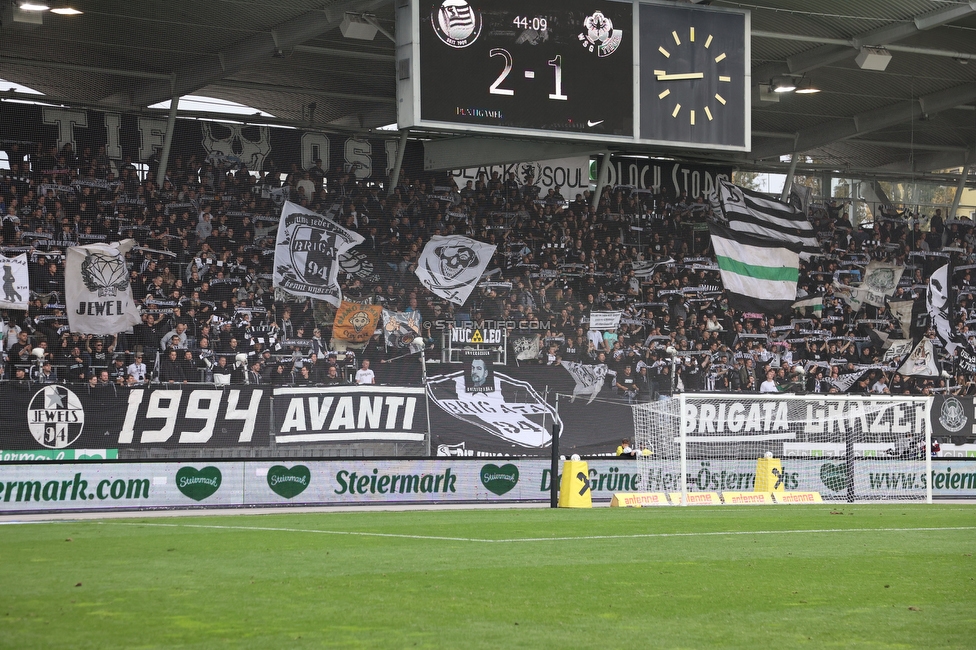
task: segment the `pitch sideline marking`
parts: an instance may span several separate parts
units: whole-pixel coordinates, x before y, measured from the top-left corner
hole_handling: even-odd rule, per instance
[[[810,533],[819,534],[853,532],[934,532],[976,530],[976,526],[958,527],[882,528],[808,529],[782,530],[692,532],[684,533],[654,533],[619,535],[596,535],[569,537],[547,537],[500,539],[492,539],[368,532],[360,531],[343,531],[273,527],[261,527],[222,525],[181,524],[118,522],[98,522],[105,525],[142,526],[184,528],[217,529],[247,531],[310,533],[316,534],[445,541],[488,543],[505,543],[634,539],[749,535],[794,534]]]

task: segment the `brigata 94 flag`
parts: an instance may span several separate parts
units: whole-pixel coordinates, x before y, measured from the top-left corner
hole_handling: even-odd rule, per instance
[[[136,243],[132,238],[118,242],[93,244],[68,248],[66,261],[65,288],[69,326],[73,332],[100,335],[110,335],[127,330],[141,322],[139,310],[133,298],[128,268],[124,256]]]
[[[339,269],[339,257],[346,251],[362,242],[364,237],[340,226],[330,219],[286,200],[283,206],[277,235],[274,261],[273,284],[293,295],[324,300],[337,307],[341,304],[341,290],[337,280]]]
[[[477,284],[492,258],[496,249],[495,245],[487,244],[462,236],[437,236],[432,237],[424,249],[420,258],[416,273],[422,284],[433,293],[458,305],[463,305]]]

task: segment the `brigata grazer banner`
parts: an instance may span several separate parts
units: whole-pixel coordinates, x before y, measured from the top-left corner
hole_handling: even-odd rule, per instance
[[[17,512],[272,505],[344,505],[359,504],[533,502],[548,502],[552,478],[548,460],[523,459],[338,460],[305,462],[292,460],[240,461],[62,463],[0,465],[0,514]],[[912,461],[888,461],[858,473],[856,491],[858,500],[893,491],[917,498],[931,480],[935,497],[976,497],[976,464],[941,460],[934,463],[930,477],[913,469]],[[651,466],[647,475],[641,475],[634,460],[589,460],[589,480],[594,502],[605,503],[617,492],[673,492],[678,490],[679,476],[663,466]],[[846,501],[847,493],[843,463],[809,459],[784,460],[781,475],[786,491],[819,491],[825,501]],[[689,492],[750,492],[755,484],[756,461],[714,461],[696,462],[688,468]]]

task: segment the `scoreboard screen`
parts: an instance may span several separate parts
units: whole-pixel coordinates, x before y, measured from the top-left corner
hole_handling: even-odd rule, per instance
[[[749,149],[749,12],[641,0],[413,0],[399,5],[397,17],[398,125],[403,128],[551,138],[606,143],[654,144],[743,151]]]

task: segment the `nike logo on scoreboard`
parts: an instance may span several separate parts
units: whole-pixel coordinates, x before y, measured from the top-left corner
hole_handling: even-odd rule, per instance
[[[594,121],[588,120],[587,122],[587,126],[589,127],[593,127],[603,123],[605,120]]]

